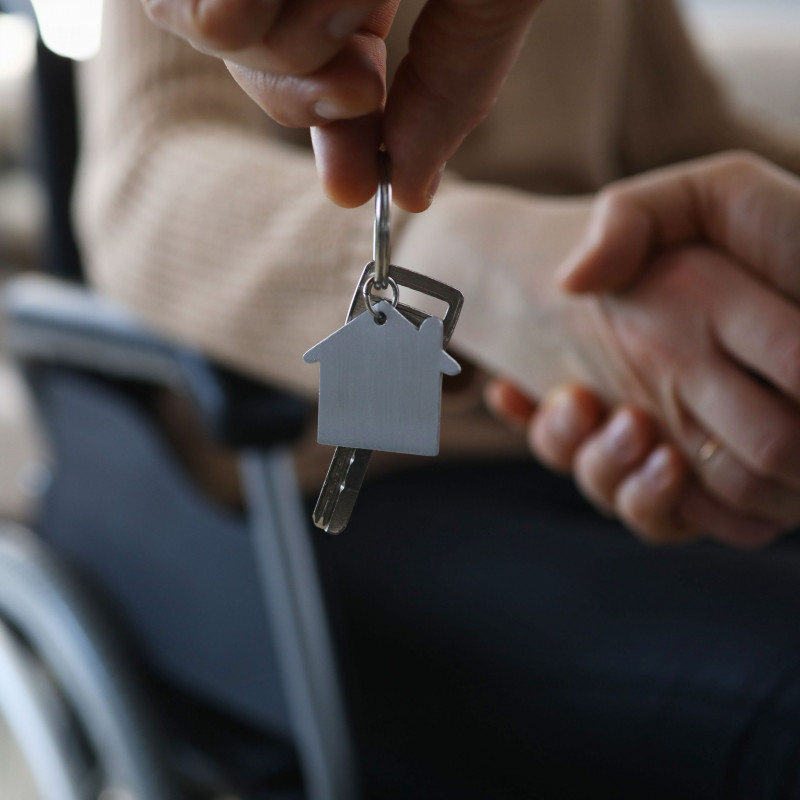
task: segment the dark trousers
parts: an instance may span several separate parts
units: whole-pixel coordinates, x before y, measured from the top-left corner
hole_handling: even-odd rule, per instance
[[[528,463],[437,465],[372,481],[364,489],[349,529],[339,537],[319,536],[319,551],[343,640],[370,795],[390,798],[604,798],[648,800],[659,798],[800,798],[800,546],[791,537],[765,552],[748,553],[707,545],[668,549],[649,548],[583,503],[570,483]]]

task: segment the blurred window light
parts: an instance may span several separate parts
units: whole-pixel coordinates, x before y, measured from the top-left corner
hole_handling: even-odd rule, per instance
[[[19,14],[0,14],[0,80],[7,80],[12,81],[29,74],[33,67],[35,56],[36,30],[31,20]]]
[[[60,55],[77,60],[83,60],[93,57],[97,52],[100,45],[102,16],[102,0],[32,0],[42,40],[49,49]]]
[[[682,0],[682,4],[687,12],[690,21],[711,47],[729,45],[733,42],[740,46],[752,49],[784,47],[795,51],[800,27],[800,2],[796,0]]]

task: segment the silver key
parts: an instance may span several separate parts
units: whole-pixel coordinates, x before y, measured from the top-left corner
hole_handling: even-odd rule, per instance
[[[332,534],[338,534],[346,528],[363,481],[372,451],[357,448],[337,447],[313,513],[313,520],[316,526]],[[443,301],[447,304],[447,311],[443,319],[443,347],[447,346],[451,338],[463,305],[463,295],[456,289],[431,278],[391,264],[388,268],[388,276],[400,287],[408,288]],[[365,311],[364,287],[375,274],[375,261],[367,263],[358,284],[347,317],[347,323]],[[397,309],[418,328],[429,315],[408,305],[398,303]]]
[[[345,529],[348,523],[364,478],[369,461],[373,451],[353,448],[337,447],[327,474],[319,497],[313,513],[313,521],[316,526],[331,534],[339,534]]]

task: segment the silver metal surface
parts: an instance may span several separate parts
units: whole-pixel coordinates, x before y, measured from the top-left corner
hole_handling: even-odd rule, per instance
[[[241,456],[241,466],[252,522],[254,549],[279,660],[284,691],[303,773],[305,796],[308,800],[356,800],[360,797],[353,741],[316,562],[290,455],[284,448],[265,451],[248,451]]]
[[[463,295],[459,290],[435,279],[396,265],[389,265],[389,276],[395,280],[399,288],[407,288],[442,301],[447,305],[447,310],[443,319],[443,347],[447,347],[454,331],[463,306]],[[374,260],[367,263],[355,289],[346,321],[350,321],[367,309],[363,295],[364,287],[374,273]],[[398,302],[397,309],[418,327],[430,315],[404,303]]]
[[[320,362],[320,392],[318,434],[318,443],[434,457],[438,452],[441,408],[442,374],[456,375],[461,367],[442,349],[443,325],[441,318],[429,317],[419,327],[394,308],[388,300],[382,300],[372,307],[369,294],[365,293],[371,313],[363,313],[309,350],[303,358],[309,363]]]
[[[373,287],[377,283],[373,275],[366,282],[363,289],[363,295],[366,306],[369,311],[377,321],[386,317],[380,312],[376,311],[373,305],[373,300],[377,299],[380,300],[383,298],[373,298],[371,292]],[[392,277],[387,277],[387,283],[392,288],[393,294],[391,304],[393,308],[397,308],[399,297],[399,289],[397,284]]]
[[[315,525],[328,533],[339,534],[346,528],[355,505],[372,454],[371,450],[341,447],[337,446],[312,516]]]
[[[51,685],[58,689],[60,719],[72,718],[78,727],[64,730],[63,748],[74,758],[81,757],[79,768],[82,798],[114,792],[138,800],[164,800],[175,796],[162,770],[161,758],[131,670],[114,643],[106,624],[45,546],[32,534],[15,526],[0,525],[0,619],[25,639],[28,652],[34,655]],[[85,746],[79,752],[74,746],[79,729]],[[42,798],[69,796],[43,793]],[[21,733],[19,742],[25,750]]]
[[[57,712],[40,683],[30,658],[0,618],[0,714],[16,740],[24,757],[30,778],[36,786],[36,796],[56,800],[82,800],[87,796],[81,791],[79,779],[59,731],[65,725],[58,717]],[[10,789],[0,775],[0,789],[4,792]]]
[[[375,218],[373,238],[373,259],[375,263],[375,281],[376,287],[380,290],[386,289],[391,256],[390,236],[391,190],[391,164],[388,154],[385,150],[381,150],[378,155],[379,161],[379,183],[375,199]]]
[[[347,526],[371,456],[371,451],[357,448],[337,447],[313,513],[313,520],[316,526],[331,534],[341,533]],[[447,310],[443,319],[442,346],[446,348],[452,336],[463,305],[463,296],[460,291],[434,279],[395,265],[390,265],[389,274],[399,286],[408,288],[441,300],[447,304]],[[363,290],[374,270],[374,262],[368,262],[357,285],[346,320],[351,320],[366,310]],[[429,315],[408,305],[398,303],[398,310],[418,327]]]

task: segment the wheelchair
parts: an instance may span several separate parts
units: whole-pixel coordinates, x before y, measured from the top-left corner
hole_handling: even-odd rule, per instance
[[[311,538],[310,523],[295,481],[287,446],[307,423],[306,403],[216,366],[194,352],[161,340],[130,314],[85,289],[69,228],[68,201],[76,144],[70,63],[38,46],[42,154],[51,202],[51,277],[25,276],[9,282],[2,295],[4,345],[21,370],[52,452],[53,470],[30,530],[13,523],[0,524],[0,735],[13,739],[24,763],[0,775],[0,796],[6,800],[166,800],[170,798],[305,797],[323,800],[351,800],[360,796],[350,722]],[[166,391],[188,399],[211,438],[238,455],[245,502],[240,512],[213,503],[189,478],[166,442],[153,412],[155,400]],[[241,788],[208,754],[208,745],[232,734],[259,736],[275,741],[275,768],[261,786]],[[193,711],[199,705],[213,710],[220,729],[199,730]]]

